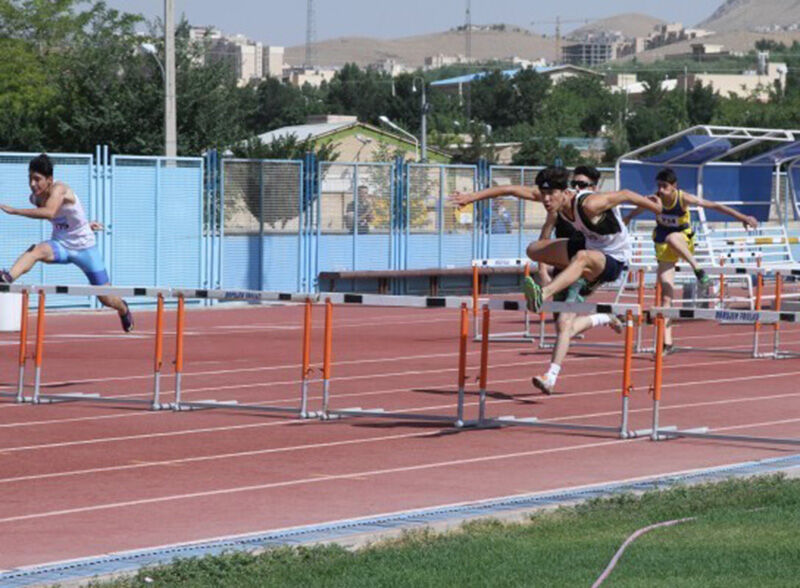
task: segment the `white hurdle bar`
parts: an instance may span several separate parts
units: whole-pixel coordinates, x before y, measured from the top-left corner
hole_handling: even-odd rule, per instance
[[[660,425],[660,407],[663,382],[663,353],[665,322],[665,315],[669,315],[678,309],[666,308],[658,308],[651,311],[656,313],[656,349],[653,376],[652,395],[652,415],[651,440],[656,441],[675,439],[683,437],[701,439],[769,444],[800,446],[800,438],[791,438],[720,434],[711,432],[708,427],[696,427],[688,429],[680,429],[675,426],[664,427]],[[734,311],[738,313],[734,318],[743,322],[756,324],[761,323],[800,322],[800,313],[784,313],[769,311]],[[719,312],[729,313],[733,311],[716,311],[708,309],[693,309],[692,313],[697,313],[693,318],[705,320],[719,320],[714,313]],[[724,320],[732,320],[729,316]]]
[[[542,429],[602,433],[611,433],[623,439],[652,435],[652,429],[629,430],[629,398],[632,388],[631,368],[634,349],[634,318],[641,314],[640,305],[620,304],[548,302],[542,308],[548,312],[573,312],[578,314],[609,313],[625,315],[625,337],[622,373],[620,424],[616,426],[591,425],[579,423],[553,422],[532,417],[503,416],[492,418],[485,418],[485,394],[488,378],[487,373],[488,367],[486,359],[489,340],[486,336],[482,341],[480,386],[481,390],[479,405],[479,427],[519,426]],[[483,329],[488,332],[489,314],[491,309],[505,311],[518,311],[523,309],[525,304],[514,301],[492,300],[483,304],[484,312]]]

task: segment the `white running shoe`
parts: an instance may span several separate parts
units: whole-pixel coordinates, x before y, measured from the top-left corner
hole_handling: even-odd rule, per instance
[[[546,395],[552,395],[554,392],[555,383],[545,375],[541,376],[533,376],[532,381],[533,386],[539,390]]]
[[[608,325],[614,332],[618,334],[622,334],[624,325],[622,321],[618,317],[612,313],[609,313],[608,316],[610,320],[609,321]]]

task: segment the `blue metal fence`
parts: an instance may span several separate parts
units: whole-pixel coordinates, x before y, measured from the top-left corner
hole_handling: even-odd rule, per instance
[[[214,150],[199,158],[109,156],[107,147],[98,147],[94,154],[53,154],[56,179],[69,183],[82,200],[90,218],[104,223],[105,230],[97,234],[99,247],[114,284],[238,288],[311,292],[319,287],[317,277],[321,271],[404,269],[469,266],[474,257],[523,257],[527,243],[536,238],[546,215],[541,206],[508,197],[459,209],[448,200],[449,193],[513,184],[531,185],[540,168],[479,165],[408,164],[401,159],[386,163],[318,162],[312,153],[299,160],[245,160],[220,157]],[[27,246],[49,238],[49,223],[0,214],[0,266],[8,267]],[[10,205],[28,207],[27,166],[32,154],[0,153],[0,193]],[[83,283],[85,277],[73,266],[38,265],[24,280],[33,283]],[[54,297],[47,303],[54,306],[97,306],[95,300]],[[605,170],[601,189],[613,189],[612,170]]]
[[[203,287],[209,284],[209,267],[206,262],[208,240],[204,238],[204,166],[202,158],[175,158],[120,156],[109,157],[108,147],[98,147],[94,154],[52,154],[55,180],[68,183],[81,201],[89,218],[104,224],[104,230],[96,233],[98,247],[114,285],[177,285],[191,287]],[[0,266],[9,267],[29,245],[50,239],[50,223],[2,214],[0,218]],[[14,207],[29,207],[28,163],[35,153],[1,153],[0,158],[0,194]],[[38,265],[21,280],[30,283],[83,283],[86,279],[74,265]],[[48,299],[48,306],[97,307],[97,300],[64,296],[53,296]]]

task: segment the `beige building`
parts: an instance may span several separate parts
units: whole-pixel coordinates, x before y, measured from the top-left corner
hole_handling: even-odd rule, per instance
[[[307,83],[313,87],[318,87],[324,82],[330,82],[334,77],[338,70],[331,68],[294,68],[284,73],[284,80],[290,84],[297,87],[302,87]]]
[[[280,79],[283,77],[284,61],[284,47],[278,46],[265,46],[263,49],[263,77],[272,77]]]
[[[704,87],[711,87],[717,93],[723,96],[734,95],[740,97],[756,96],[760,101],[769,101],[770,91],[776,90],[776,84],[779,84],[781,88],[785,88],[787,71],[786,63],[768,63],[762,74],[756,71],[743,72],[742,74],[721,74],[705,73],[689,74],[685,77],[680,75],[676,84],[680,88],[691,88],[696,82],[700,82]]]

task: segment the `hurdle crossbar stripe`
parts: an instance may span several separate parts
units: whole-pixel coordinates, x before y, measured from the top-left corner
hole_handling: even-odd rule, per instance
[[[318,299],[330,299],[333,304],[390,307],[421,308],[450,308],[457,309],[466,303],[468,308],[472,308],[472,299],[469,297],[447,296],[442,297],[370,294],[323,292],[318,295]]]
[[[778,312],[780,311],[714,309],[692,308],[656,307],[645,311],[651,317],[660,315],[666,318],[723,321],[731,323],[754,324],[774,324],[782,322],[796,323],[800,321],[800,312]]]
[[[565,313],[567,312],[579,314],[609,313],[613,314],[624,315],[630,310],[635,317],[639,315],[641,311],[641,307],[637,304],[601,303],[585,303],[557,302],[549,301],[543,304],[542,311],[553,313]],[[526,305],[525,301],[513,300],[482,300],[481,303],[487,305],[491,310],[522,311],[526,310]]]
[[[160,294],[166,297],[171,297],[171,289],[167,288],[147,287],[107,286],[63,285],[32,285],[16,284],[0,284],[0,292],[23,293],[43,293],[47,295],[60,294],[74,296],[116,296],[128,298],[137,297],[150,297],[155,298]]]
[[[770,268],[754,266],[729,264],[730,265],[710,266],[700,266],[711,277],[719,276],[723,275],[727,276],[736,275],[765,275],[771,271],[775,271],[774,268]],[[632,264],[628,267],[630,271],[637,271],[641,270],[647,273],[655,273],[658,268],[657,264]],[[695,274],[691,267],[684,265],[676,265],[674,269],[677,274]]]
[[[519,267],[523,268],[531,263],[530,259],[518,258],[491,258],[487,259],[472,259],[472,267]]]

